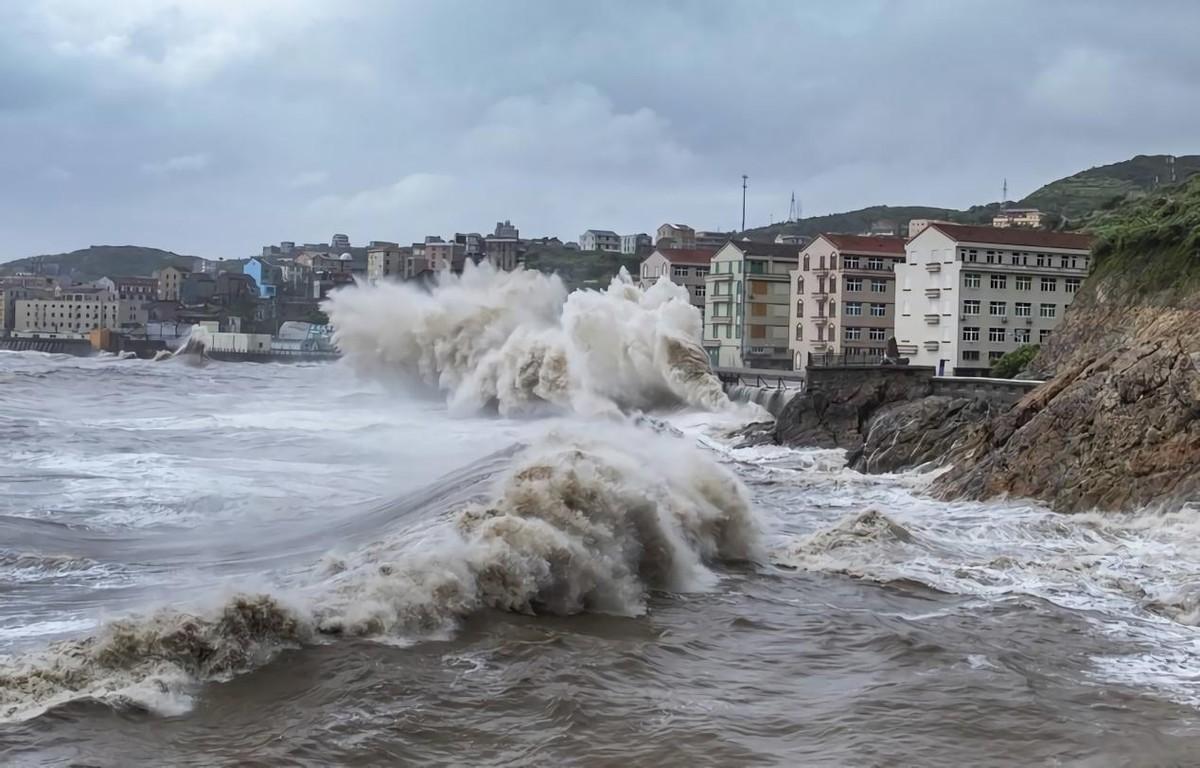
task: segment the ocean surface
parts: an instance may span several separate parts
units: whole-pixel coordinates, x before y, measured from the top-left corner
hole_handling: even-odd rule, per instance
[[[545,418],[464,415],[441,399],[408,395],[356,375],[348,365],[195,364],[0,352],[0,765],[244,765],[267,766],[479,765],[1156,766],[1200,764],[1200,526],[1194,513],[1060,516],[1025,502],[944,503],[925,496],[929,475],[865,476],[846,469],[839,451],[731,448],[735,417],[676,407],[645,418],[607,415]]]

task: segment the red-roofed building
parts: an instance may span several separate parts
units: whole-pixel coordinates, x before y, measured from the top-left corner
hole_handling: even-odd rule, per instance
[[[909,357],[913,364],[934,366],[947,375],[986,375],[994,362],[1022,345],[1043,343],[1061,320],[1088,272],[1093,238],[1086,235],[1026,229],[937,223],[931,224],[907,242],[905,262],[897,267],[898,291],[897,296],[896,337],[900,353]]]
[[[791,275],[789,319],[789,343],[795,368],[803,371],[810,353],[843,355],[865,359],[881,358],[892,335],[895,312],[895,265],[905,260],[905,238],[891,236],[821,234],[800,252],[799,262]]]
[[[645,290],[665,276],[669,276],[671,281],[688,289],[691,303],[703,313],[705,302],[705,278],[709,274],[710,263],[715,251],[702,249],[657,248],[640,264],[639,283]]]

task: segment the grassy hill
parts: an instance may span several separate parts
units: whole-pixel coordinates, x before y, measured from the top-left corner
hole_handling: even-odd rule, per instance
[[[581,287],[603,289],[623,265],[635,277],[638,272],[642,258],[637,256],[604,252],[571,250],[564,247],[550,244],[532,244],[525,255],[525,267],[551,273],[558,273],[570,290]]]
[[[847,212],[804,218],[799,220],[746,230],[743,234],[753,240],[770,241],[780,234],[796,234],[814,237],[822,233],[860,234],[869,231],[872,225],[880,221],[889,221],[896,224],[898,234],[904,235],[908,221],[915,218],[930,218],[966,223],[990,223],[995,212],[999,210],[999,203],[980,206],[975,206],[965,211],[953,209],[924,206],[893,206],[879,205]]]
[[[1021,205],[1057,213],[1070,220],[1081,218],[1094,211],[1111,208],[1127,200],[1135,199],[1160,186],[1169,186],[1169,168],[1166,155],[1139,155],[1129,160],[1092,168],[1049,183],[1020,201]],[[1174,158],[1176,181],[1182,182],[1200,171],[1200,155],[1185,155]]]
[[[156,270],[168,265],[191,266],[194,258],[159,249],[139,246],[126,245],[122,246],[92,246],[88,248],[60,254],[34,256],[0,264],[0,275],[29,272],[73,279],[79,281],[91,280],[106,276],[149,276]]]

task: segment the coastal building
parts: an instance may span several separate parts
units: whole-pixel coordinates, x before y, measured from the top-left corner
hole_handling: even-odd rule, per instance
[[[1042,226],[1045,216],[1038,208],[1007,208],[1002,210],[993,217],[992,226],[998,228],[1024,227],[1029,228],[1038,228]]]
[[[161,301],[178,301],[184,276],[190,273],[190,269],[174,265],[170,265],[155,272],[157,298]]]
[[[791,330],[789,342],[795,368],[802,371],[810,354],[839,354],[866,359],[883,357],[888,337],[892,337],[895,317],[895,266],[905,259],[905,240],[901,237],[822,234],[800,252],[799,261],[790,274],[789,326]]]
[[[367,280],[373,283],[385,280],[398,280],[403,278],[404,271],[405,257],[411,254],[411,248],[405,248],[392,243],[368,248],[367,271]]]
[[[657,248],[640,265],[639,284],[645,290],[664,277],[668,277],[673,282],[687,288],[691,303],[703,313],[705,310],[707,286],[706,281],[710,271],[711,262],[714,255],[710,250]]]
[[[731,240],[732,236],[730,233],[707,231],[699,231],[694,234],[694,248],[712,252],[716,252],[727,242]]]
[[[930,225],[935,223],[950,224],[951,222],[935,219],[919,218],[917,219],[911,219],[908,223],[906,231],[909,239],[913,238]]]
[[[589,229],[580,236],[579,242],[581,250],[588,251],[621,252],[621,238],[614,231]]]
[[[789,272],[795,269],[799,250],[793,246],[739,240],[727,242],[713,257],[705,288],[704,346],[713,365],[729,367],[791,368],[792,360],[789,344]]]
[[[18,301],[34,298],[51,298],[54,294],[54,290],[50,287],[43,287],[21,282],[10,284],[3,282],[0,286],[0,336],[5,335],[15,327],[16,307]]]
[[[251,257],[243,267],[243,273],[251,277],[254,282],[260,298],[274,298],[277,291],[277,283],[281,278],[281,270],[277,267],[261,257]],[[314,259],[314,269],[316,259],[326,258],[317,255]]]
[[[915,364],[934,366],[945,374],[982,375],[1006,353],[1026,344],[1044,342],[1061,320],[1088,272],[1092,239],[1086,235],[1015,228],[1001,228],[933,223],[907,242],[905,262],[896,266],[898,310],[895,327],[899,350]]]
[[[653,242],[650,236],[644,233],[621,235],[621,254],[636,255],[647,252],[653,249]]]
[[[216,282],[213,276],[203,272],[194,272],[185,276],[181,284],[179,302],[186,306],[195,306],[205,304],[214,296],[216,289]]]
[[[510,271],[516,268],[522,248],[518,228],[512,225],[510,221],[497,222],[493,233],[484,238],[483,249],[484,255],[491,264],[499,270]]]
[[[105,289],[89,288],[66,289],[57,296],[15,300],[13,332],[24,335],[43,334],[81,336],[98,329],[125,330],[144,328],[147,321],[147,304],[143,301],[121,300]]]
[[[812,238],[806,235],[790,233],[779,233],[773,241],[777,244],[782,244],[798,246],[798,248],[802,248],[811,242]]]
[[[439,237],[438,242],[426,242],[424,250],[425,261],[429,269],[435,272],[449,270],[457,273],[462,271],[466,256],[465,244],[454,242],[442,242]]]
[[[655,243],[656,247],[687,249],[692,249],[696,247],[696,234],[693,228],[686,225],[665,223],[656,230]]]
[[[463,246],[465,257],[473,261],[477,262],[484,256],[483,243],[483,239],[481,235],[477,233],[456,233],[454,237],[454,242]]]
[[[255,299],[258,295],[258,288],[251,276],[244,274],[225,271],[218,274],[215,283],[214,299],[223,303],[228,306],[238,302]]]
[[[338,251],[345,251],[350,249],[351,245],[349,237],[345,234],[337,233],[332,236],[330,243],[331,250]]]
[[[119,299],[130,300],[139,300],[147,302],[153,301],[157,298],[158,284],[154,278],[132,276],[132,277],[123,276],[111,278],[114,292]]]

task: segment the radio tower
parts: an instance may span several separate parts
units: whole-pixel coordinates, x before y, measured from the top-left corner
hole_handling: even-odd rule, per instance
[[[1007,208],[1008,195],[1007,192],[1007,181],[1006,176],[1003,181],[1002,190],[1001,210],[1006,212]]]
[[[795,223],[800,217],[800,206],[798,205],[794,191],[791,193],[791,199],[788,218],[788,223]]]

